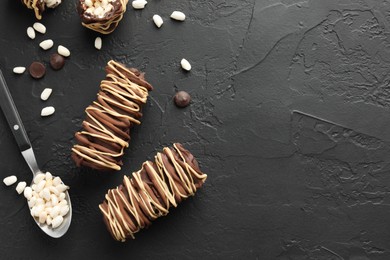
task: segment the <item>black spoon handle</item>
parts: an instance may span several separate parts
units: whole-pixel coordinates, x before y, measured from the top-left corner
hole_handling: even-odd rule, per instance
[[[3,75],[2,71],[0,69],[0,106],[7,120],[8,124],[21,151],[24,151],[32,147],[31,145],[20,117],[11,95],[9,91],[8,87]]]

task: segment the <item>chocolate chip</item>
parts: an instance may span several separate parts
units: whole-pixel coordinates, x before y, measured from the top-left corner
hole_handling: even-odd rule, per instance
[[[56,53],[53,53],[50,57],[50,63],[51,67],[55,70],[59,70],[60,69],[64,66],[65,62],[65,58],[63,56]]]
[[[191,98],[191,97],[187,92],[183,91],[178,91],[174,97],[174,101],[177,107],[183,108],[188,106],[190,104]]]
[[[40,62],[33,62],[29,67],[29,72],[32,77],[36,79],[40,79],[41,78],[45,75],[46,71],[46,68],[44,64]]]

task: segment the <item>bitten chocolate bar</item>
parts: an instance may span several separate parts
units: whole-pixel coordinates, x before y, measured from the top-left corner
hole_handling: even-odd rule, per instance
[[[79,0],[78,11],[81,17],[82,25],[90,29],[98,32],[104,34],[109,34],[113,32],[116,28],[121,20],[122,20],[123,16],[126,11],[126,6],[129,0]]]

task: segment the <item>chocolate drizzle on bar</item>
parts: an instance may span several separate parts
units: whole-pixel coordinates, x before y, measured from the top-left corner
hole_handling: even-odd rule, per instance
[[[22,0],[22,3],[28,8],[33,10],[37,19],[42,19],[42,14],[45,9],[45,3],[42,1],[44,0]]]
[[[85,166],[100,170],[120,170],[122,163],[121,159],[126,148],[130,140],[130,128],[135,124],[140,124],[141,112],[142,105],[147,102],[148,92],[154,88],[149,83],[145,81],[144,74],[133,68],[128,68],[121,64],[111,60],[106,67],[106,79],[100,82],[100,90],[97,95],[97,100],[86,108],[86,119],[82,122],[83,130],[74,134],[78,144],[74,145],[72,149],[72,157],[77,166]]]
[[[33,10],[37,19],[40,20],[42,19],[42,13],[45,11],[46,7],[53,8],[57,7],[61,2],[61,0],[56,0],[58,1],[53,0],[47,1],[49,0],[21,0],[22,4],[23,4],[28,8]]]
[[[181,144],[175,143],[172,148],[165,147],[162,152],[157,153],[154,162],[150,161],[144,162],[140,170],[132,174],[132,178],[124,176],[123,183],[117,188],[108,190],[103,203],[98,206],[103,214],[103,218],[109,232],[115,240],[123,242],[130,237],[134,239],[134,234],[142,229],[151,225],[152,221],[159,217],[167,215],[171,206],[176,207],[182,200],[194,195],[198,188],[200,188],[206,180],[207,175],[200,171],[197,161],[189,151],[183,148]]]
[[[105,11],[103,16],[98,15],[93,12],[89,12],[89,8],[92,8],[87,5],[85,0],[79,0],[78,11],[80,15],[82,21],[82,25],[85,27],[103,34],[109,34],[113,32],[118,25],[121,20],[122,20],[123,16],[126,11],[126,6],[129,0],[111,0],[109,4],[113,6],[109,11]],[[96,2],[101,2],[101,0],[90,0],[93,4]]]

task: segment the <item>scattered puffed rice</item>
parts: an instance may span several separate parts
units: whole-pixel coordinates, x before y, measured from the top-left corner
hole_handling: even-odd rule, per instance
[[[25,72],[26,68],[21,66],[17,66],[19,67],[14,67],[13,70],[14,73],[17,74],[23,74]]]
[[[99,50],[102,48],[102,41],[101,37],[96,37],[94,44],[95,48]]]
[[[32,27],[28,27],[27,30],[27,34],[30,39],[35,39],[36,36],[35,31]]]
[[[57,50],[58,54],[59,54],[65,57],[69,57],[70,56],[70,52],[69,49],[61,45],[59,45]]]
[[[61,4],[62,0],[44,0],[45,3],[47,7],[52,8],[54,8]]]
[[[54,44],[53,40],[50,39],[42,41],[39,45],[43,50],[47,50],[53,47]]]
[[[52,92],[52,89],[50,88],[45,88],[42,92],[40,98],[42,99],[40,100],[46,101],[50,96]]]
[[[156,26],[159,28],[162,26],[163,22],[163,21],[162,17],[156,14],[153,16],[153,20]]]
[[[147,3],[147,1],[143,0],[136,0],[132,2],[132,7],[135,9],[143,9]]]
[[[16,190],[18,194],[19,194],[23,193],[25,189],[27,184],[25,183],[27,182],[22,181],[24,182],[19,182],[16,187]]]
[[[184,70],[189,71],[191,70],[191,65],[187,60],[183,58],[181,61],[181,66]]]
[[[46,33],[46,28],[42,23],[36,22],[33,24],[33,27],[36,31],[41,33],[44,34]]]
[[[10,176],[9,176],[3,179],[4,184],[7,186],[13,185],[17,180],[17,177],[14,175]]]
[[[170,17],[175,20],[182,21],[184,21],[186,17],[184,13],[179,11],[174,11],[171,15]]]
[[[55,111],[55,108],[53,106],[49,106],[44,108],[43,108],[41,112],[41,116],[43,117],[52,115]]]

